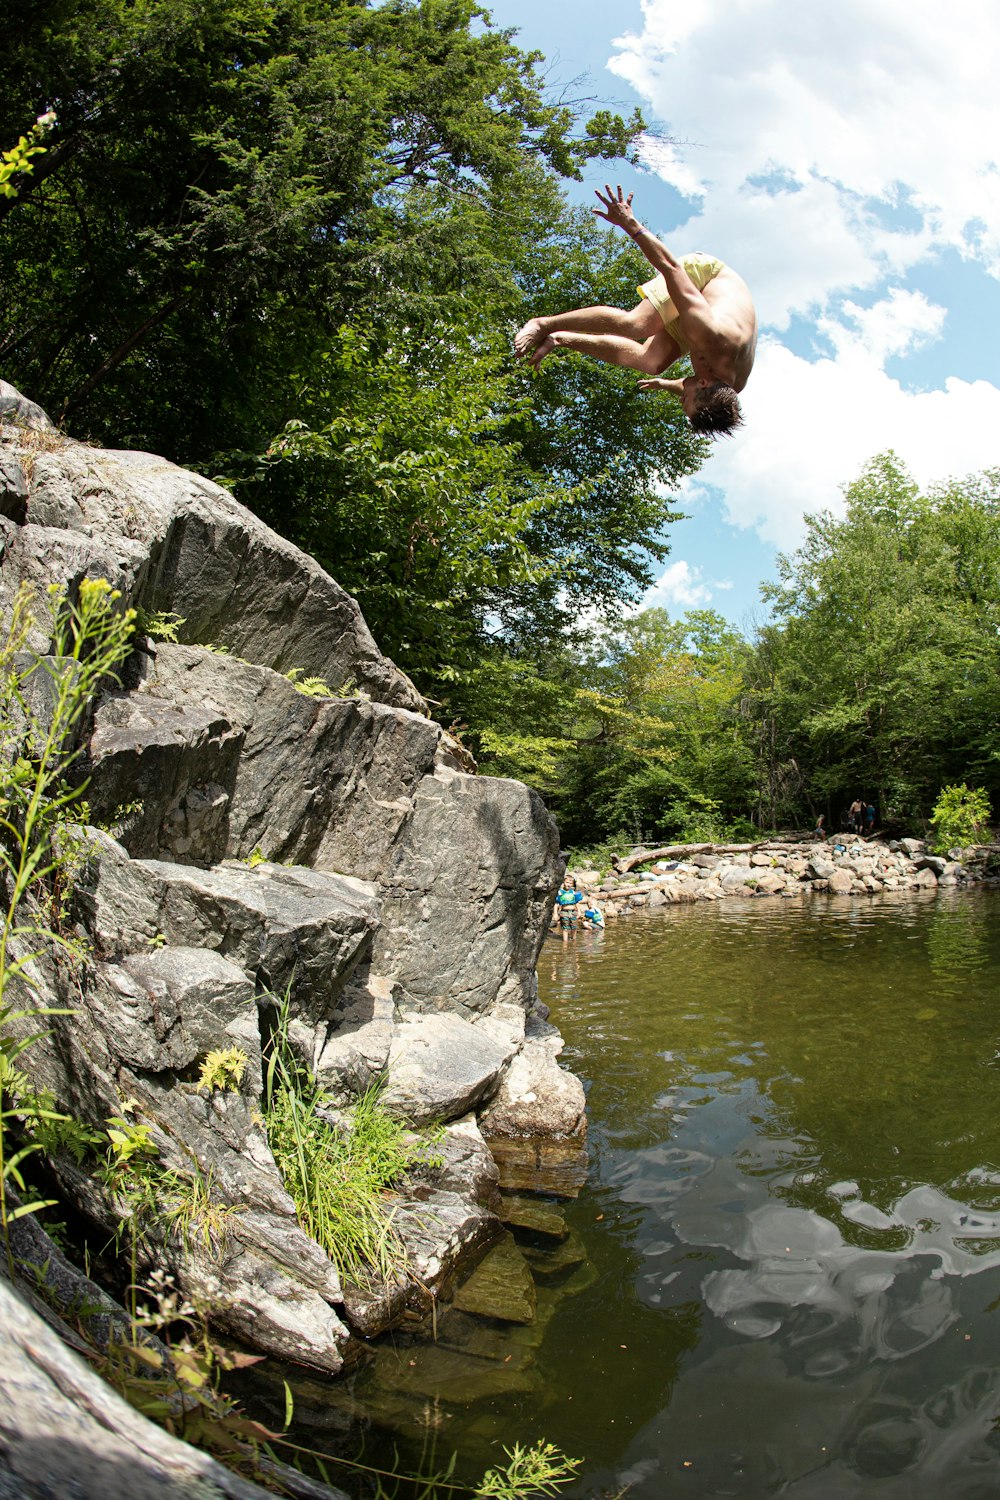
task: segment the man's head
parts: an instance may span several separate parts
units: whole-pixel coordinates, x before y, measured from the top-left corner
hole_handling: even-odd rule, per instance
[[[697,432],[715,437],[724,434],[729,434],[742,423],[743,419],[736,391],[724,382],[705,382],[694,377],[685,379],[681,403],[693,429]]]

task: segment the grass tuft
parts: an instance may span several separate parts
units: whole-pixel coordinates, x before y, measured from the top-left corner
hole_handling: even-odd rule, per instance
[[[329,1101],[311,1074],[294,1058],[287,1042],[287,999],[279,1012],[279,1025],[272,1040],[265,1083],[265,1122],[271,1150],[295,1206],[300,1226],[320,1244],[343,1275],[359,1284],[397,1279],[405,1269],[405,1250],[394,1227],[389,1194],[414,1164],[423,1161],[420,1144],[380,1106],[378,1085],[368,1089],[340,1122],[325,1115]]]

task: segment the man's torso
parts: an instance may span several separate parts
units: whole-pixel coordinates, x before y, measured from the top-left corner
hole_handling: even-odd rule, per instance
[[[685,328],[686,318],[676,310],[661,274],[639,289],[655,306],[677,350],[676,358],[689,353],[695,375],[723,381],[739,391],[744,388],[753,365],[757,338],[757,319],[749,288],[741,276],[721,260],[697,251],[679,258],[712,311],[712,329],[701,326]]]

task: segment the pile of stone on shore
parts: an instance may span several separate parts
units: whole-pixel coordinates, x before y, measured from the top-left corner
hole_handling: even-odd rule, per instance
[[[581,889],[597,899],[607,919],[625,916],[638,909],[725,898],[781,897],[791,899],[814,895],[863,896],[997,882],[995,850],[986,847],[952,852],[958,858],[929,853],[926,841],[914,838],[886,841],[842,836],[814,842],[770,842],[722,845],[692,844],[652,850],[637,849],[615,861],[615,869],[608,874],[581,866],[572,871]]]

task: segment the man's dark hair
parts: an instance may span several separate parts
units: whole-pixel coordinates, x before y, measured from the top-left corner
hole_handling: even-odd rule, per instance
[[[715,437],[730,433],[744,422],[736,391],[730,386],[722,382],[716,382],[697,392],[696,408],[690,419],[692,430]]]

